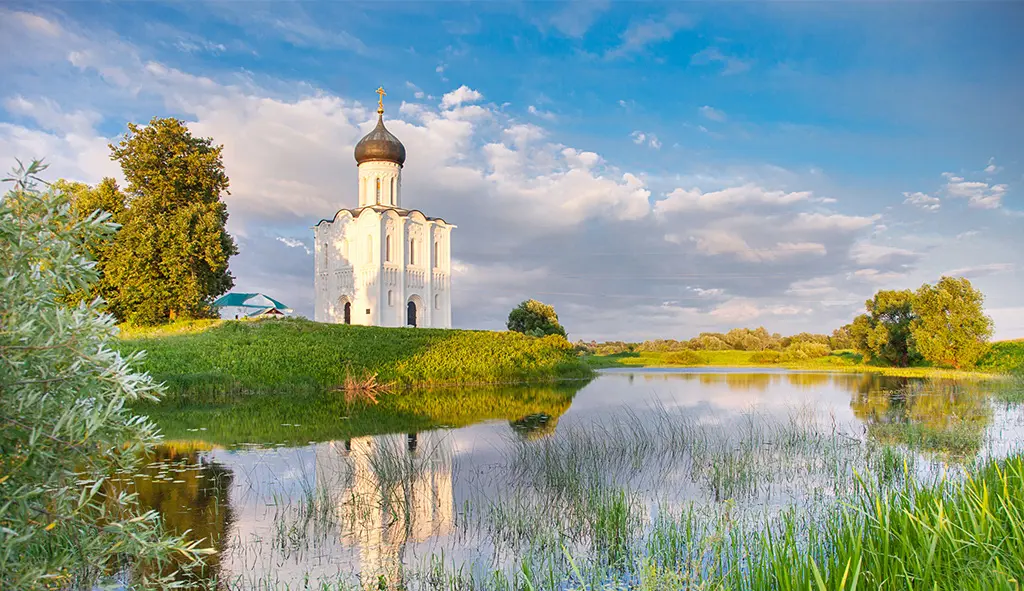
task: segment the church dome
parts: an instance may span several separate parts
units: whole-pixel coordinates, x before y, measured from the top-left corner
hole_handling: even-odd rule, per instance
[[[384,127],[382,110],[380,108],[377,126],[356,144],[354,154],[357,165],[369,161],[388,161],[403,165],[406,159],[406,151],[404,145]]]

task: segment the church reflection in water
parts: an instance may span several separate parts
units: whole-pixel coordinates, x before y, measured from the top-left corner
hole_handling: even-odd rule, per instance
[[[402,568],[408,545],[448,534],[453,527],[454,509],[451,442],[443,431],[364,437],[315,445],[317,486],[327,489],[321,499],[329,499],[339,526],[339,535],[343,544],[357,548],[359,565],[352,565],[359,574],[364,587],[376,587],[381,579],[393,584],[403,579]]]

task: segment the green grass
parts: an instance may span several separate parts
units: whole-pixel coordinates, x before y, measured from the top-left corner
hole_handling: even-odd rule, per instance
[[[142,367],[167,386],[168,398],[225,402],[252,394],[317,394],[342,385],[347,375],[363,376],[376,374],[377,380],[401,387],[447,384],[498,383],[588,377],[592,370],[573,353],[572,346],[562,337],[535,338],[512,332],[367,327],[317,323],[298,319],[274,319],[257,321],[203,321],[183,323],[155,329],[122,329],[121,352],[147,351]]]
[[[1024,345],[1019,352],[1015,346],[1005,347],[1007,343],[1011,345],[1018,342],[993,343],[993,349],[999,351],[999,356],[985,365],[979,364],[977,371],[966,371],[928,367],[897,368],[864,363],[860,355],[850,351],[838,351],[824,357],[788,362],[766,363],[758,359],[760,352],[732,350],[718,351],[698,351],[697,357],[681,355],[677,352],[630,352],[605,355],[588,355],[583,360],[594,369],[641,367],[751,367],[874,373],[897,377],[975,378],[1003,372],[1013,364],[1013,355],[1024,354]]]

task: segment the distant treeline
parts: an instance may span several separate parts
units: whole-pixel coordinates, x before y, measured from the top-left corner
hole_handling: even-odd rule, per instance
[[[740,350],[747,351],[773,351],[782,352],[798,344],[816,344],[825,349],[825,353],[834,350],[853,349],[854,343],[849,325],[835,330],[829,335],[804,332],[786,337],[778,333],[769,333],[763,326],[755,329],[743,328],[733,329],[726,333],[704,332],[688,340],[660,339],[647,340],[640,343],[632,343],[620,341],[612,341],[600,343],[580,341],[576,343],[577,347],[601,355],[629,352],[669,352],[689,350],[696,351]]]

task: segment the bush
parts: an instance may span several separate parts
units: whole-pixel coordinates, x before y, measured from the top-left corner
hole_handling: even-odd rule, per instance
[[[134,495],[115,491],[108,478],[117,472],[133,472],[142,456],[158,439],[156,426],[126,410],[125,403],[141,399],[155,400],[159,389],[148,376],[132,371],[131,364],[138,356],[123,357],[110,346],[117,339],[112,317],[98,313],[98,299],[69,306],[62,303],[61,294],[89,290],[97,275],[92,262],[85,255],[86,247],[114,231],[106,215],[94,214],[75,220],[65,198],[52,191],[40,194],[35,188],[35,175],[43,168],[38,162],[17,171],[15,187],[0,202],[0,448],[0,589],[93,589],[107,573],[118,572],[137,561],[163,561],[175,552],[189,561],[200,558],[196,547],[162,534],[156,512],[143,512]],[[133,572],[130,588],[160,586],[169,580],[147,580],[140,569]]]
[[[559,335],[563,337],[567,336],[565,329],[559,324],[557,315],[553,307],[536,300],[530,299],[523,302],[511,311],[507,320],[507,326],[508,330],[538,337],[549,335]]]
[[[781,362],[797,361],[818,358],[827,356],[831,353],[828,345],[807,341],[792,344],[784,349],[779,358]]]
[[[688,350],[667,353],[663,358],[666,363],[672,365],[683,365],[687,366],[698,365],[705,365],[710,361],[704,356],[694,351]]]
[[[757,352],[750,356],[750,361],[753,363],[763,363],[770,364],[779,363],[781,358],[781,353],[777,351],[769,350]]]

